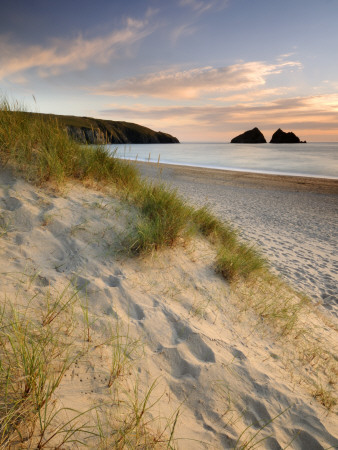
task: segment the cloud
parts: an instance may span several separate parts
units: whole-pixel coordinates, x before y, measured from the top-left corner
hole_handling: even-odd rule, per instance
[[[278,87],[276,88],[265,88],[267,89],[258,88],[255,90],[250,90],[250,93],[246,92],[242,93],[236,93],[232,95],[228,95],[224,97],[214,97],[212,101],[227,103],[231,102],[232,103],[236,102],[248,104],[252,104],[256,102],[261,99],[275,97],[279,97],[283,96],[287,93],[296,89],[292,87]]]
[[[325,140],[325,136],[330,140],[338,140],[338,94],[328,94],[326,95],[287,98],[272,101],[262,104],[249,106],[241,104],[225,106],[217,106],[211,105],[199,106],[146,107],[139,105],[128,108],[115,107],[101,111],[100,114],[111,119],[141,122],[150,128],[163,129],[183,140],[230,139],[237,132],[242,132],[257,125],[269,137],[279,126],[287,131],[299,131],[301,139],[310,139]]]
[[[178,4],[182,7],[188,7],[192,9],[195,13],[202,14],[210,10],[216,9],[217,10],[221,10],[225,8],[228,4],[228,0],[180,0]]]
[[[60,39],[53,39],[49,47],[44,47],[39,45],[27,46],[10,42],[8,37],[4,36],[0,37],[0,79],[32,69],[38,69],[39,76],[48,76],[58,74],[67,70],[84,70],[92,63],[104,64],[107,63],[122,50],[149,35],[154,29],[148,25],[148,20],[136,20],[128,17],[124,27],[107,35],[90,39],[86,39],[81,35],[72,40]]]
[[[175,28],[171,33],[171,41],[174,45],[181,37],[185,36],[189,36],[192,35],[197,31],[197,27],[194,26],[190,24],[184,24]]]
[[[301,67],[300,62],[292,62],[291,61],[278,64],[269,64],[262,62],[247,62],[219,68],[209,67],[197,68],[179,72],[171,71],[166,71],[125,79],[119,80],[113,84],[100,87],[95,93],[104,95],[145,96],[170,99],[195,99],[201,96],[218,94],[231,91],[235,91],[262,86],[266,83],[266,78],[271,75],[281,73],[286,67]]]
[[[184,8],[189,8],[189,22],[178,26],[171,31],[171,43],[176,44],[179,39],[186,36],[190,36],[196,33],[198,27],[193,23],[196,23],[201,15],[209,11],[219,11],[225,8],[228,4],[228,0],[180,0],[178,5]]]

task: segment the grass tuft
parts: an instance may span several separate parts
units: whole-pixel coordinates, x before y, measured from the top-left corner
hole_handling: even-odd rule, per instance
[[[13,442],[31,439],[34,433],[36,421],[50,402],[65,373],[72,361],[69,351],[69,346],[61,342],[54,329],[49,326],[43,327],[38,323],[29,318],[26,311],[20,312],[9,303],[2,308],[0,319],[0,448],[10,448]]]
[[[233,247],[237,241],[237,233],[233,227],[219,220],[210,210],[207,205],[203,207],[198,209],[193,212],[193,218],[194,222],[198,229],[201,233],[212,241],[216,242],[221,243],[228,246]]]
[[[313,397],[317,399],[326,409],[330,410],[334,408],[337,403],[337,399],[332,391],[326,388],[321,384],[317,385],[313,392]]]
[[[140,217],[132,235],[129,238],[129,247],[130,251],[137,254],[150,252],[163,247],[173,246],[181,236],[187,236],[191,228],[191,210],[177,194],[175,190],[172,190],[165,186],[160,184],[151,184],[143,183],[136,192],[135,201],[140,210]]]
[[[219,248],[216,261],[216,271],[222,274],[229,281],[239,277],[247,278],[251,273],[261,270],[265,267],[265,261],[254,248],[248,246],[240,243],[236,243],[229,247],[222,244]]]

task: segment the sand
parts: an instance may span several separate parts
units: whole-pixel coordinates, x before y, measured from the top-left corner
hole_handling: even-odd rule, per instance
[[[179,409],[180,413],[175,430],[176,446],[181,449],[203,449],[238,448],[248,442],[256,448],[271,449],[319,449],[337,446],[337,418],[334,412],[328,412],[313,396],[309,387],[320,382],[320,372],[313,361],[299,368],[293,358],[295,342],[277,339],[273,331],[251,312],[241,308],[228,284],[212,269],[216,250],[202,239],[194,239],[175,248],[155,253],[152,257],[131,259],[119,252],[122,235],[135,219],[135,211],[119,200],[101,192],[72,183],[62,195],[32,186],[4,170],[0,170],[0,281],[1,301],[10,300],[19,305],[33,307],[33,300],[42,303],[48,291],[59,291],[69,283],[79,288],[79,302],[88,304],[92,329],[92,341],[87,354],[78,360],[65,375],[55,395],[55,404],[82,410],[110,401],[113,387],[108,387],[112,351],[106,335],[108,328],[116,329],[117,320],[123,332],[140,344],[127,362],[131,364],[118,382],[130,387],[137,379],[141,395],[156,380],[156,388],[151,396],[159,400],[146,417],[167,418]],[[224,191],[224,199],[219,204],[219,212],[231,211],[232,217],[242,212],[252,236],[257,225],[257,233],[266,234],[267,247],[286,254],[284,260],[295,273],[301,257],[292,247],[300,232],[295,233],[284,250],[279,245],[286,240],[287,225],[281,220],[283,215],[255,222],[259,214],[251,215],[240,195],[244,188],[230,184],[230,196],[222,181],[211,189],[209,180],[197,186],[209,186],[208,191],[200,192],[200,201],[219,189]],[[303,320],[315,341],[333,349],[337,340],[332,321],[308,310]],[[75,327],[76,341],[82,349],[81,306],[74,304],[74,312],[79,325]],[[177,183],[187,195],[193,198],[193,183],[188,176]],[[265,190],[251,187],[257,210],[267,206],[258,193],[264,194]],[[280,192],[279,188],[268,193],[276,198],[294,194],[293,190]],[[176,168],[166,176],[175,182]],[[270,229],[263,231],[264,220],[268,220]],[[329,194],[317,194],[321,199],[331,198]],[[325,238],[321,253],[325,256]],[[73,444],[62,448],[77,448]]]
[[[282,276],[297,289],[308,294],[314,299],[320,302],[337,317],[338,313],[338,253],[337,249],[338,235],[338,180],[319,178],[273,175],[206,169],[160,164],[160,174],[158,165],[154,164],[138,163],[141,172],[151,179],[160,179],[178,189],[179,193],[197,205],[210,204],[211,209],[220,217],[233,223],[240,231],[242,237],[258,246],[276,270]]]

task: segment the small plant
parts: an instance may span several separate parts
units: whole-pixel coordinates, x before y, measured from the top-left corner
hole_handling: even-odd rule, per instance
[[[48,291],[46,296],[44,308],[45,310],[43,314],[42,323],[42,327],[50,324],[73,305],[76,300],[77,302],[77,291],[75,290],[70,293],[68,292],[71,285],[70,283],[54,298],[55,293],[52,295],[51,291]]]
[[[219,244],[226,245],[233,248],[237,241],[237,233],[234,228],[229,225],[225,223],[220,221],[210,210],[208,206],[203,207],[198,209],[193,212],[193,219],[198,229],[203,235],[207,237],[212,241]]]
[[[132,339],[129,335],[129,331],[128,329],[125,335],[121,334],[120,324],[117,321],[115,328],[112,332],[110,343],[112,352],[112,356],[109,380],[108,383],[108,387],[111,387],[115,381],[119,378],[123,376],[128,367],[130,366],[133,359],[137,354],[141,344],[140,344],[139,340]]]
[[[90,342],[92,341],[91,334],[91,327],[94,322],[95,321],[90,320],[88,308],[88,300],[86,297],[86,301],[85,304],[80,304],[83,313],[84,325],[84,337],[85,341],[89,343]]]
[[[140,392],[139,383],[137,380],[129,390],[122,389],[120,394],[124,398],[119,398],[115,405],[107,408],[97,415],[97,429],[100,430],[100,443],[99,448],[105,449],[109,448],[120,449],[129,448],[160,449],[164,448],[172,450],[176,448],[174,435],[176,426],[180,411],[178,409],[173,416],[166,420],[166,425],[156,432],[154,432],[154,426],[158,419],[151,419],[148,414],[159,400],[162,397],[157,397],[152,402],[153,392],[156,387],[156,379],[142,396]],[[113,409],[117,407],[117,411]]]
[[[39,436],[37,440],[36,449],[51,448],[50,446],[53,442],[57,443],[57,447],[52,448],[61,448],[66,444],[79,444],[83,447],[87,447],[85,439],[80,439],[80,436],[87,437],[99,436],[99,435],[94,426],[81,422],[84,418],[88,420],[87,416],[95,407],[82,412],[69,408],[56,408],[46,403],[44,408],[41,408],[38,412]],[[58,415],[67,413],[67,416],[71,415],[71,418],[57,426],[54,425]]]
[[[325,388],[324,388],[322,384],[318,384],[313,392],[313,397],[317,399],[323,406],[329,410],[331,410],[337,403],[337,399],[333,394],[333,392]]]
[[[56,214],[45,213],[42,220],[41,225],[41,226],[45,227],[51,224],[55,215]]]
[[[6,216],[4,213],[0,213],[0,238],[6,235],[10,231],[11,227],[10,225],[11,225],[10,221]]]
[[[45,328],[29,318],[26,311],[19,312],[10,303],[1,310],[0,339],[0,446],[10,447],[14,439],[22,441],[32,438],[35,428],[36,417],[41,413],[42,409],[47,407],[65,372],[72,362],[68,346],[63,346],[50,327]]]
[[[89,221],[85,220],[84,221],[77,224],[71,227],[70,231],[70,235],[73,236],[75,236],[77,232],[82,230],[86,230],[86,225],[88,222]]]
[[[129,247],[132,253],[147,253],[162,247],[171,246],[175,244],[178,238],[189,233],[190,218],[191,210],[177,194],[176,191],[171,190],[163,185],[143,184],[135,193],[135,201],[137,206],[139,206],[141,214],[139,221],[133,233],[129,238]]]
[[[243,244],[239,244],[232,247],[222,246],[219,248],[216,261],[216,271],[220,273],[228,280],[232,280],[240,276],[246,278],[252,273],[264,268],[265,264],[264,260],[254,249]]]
[[[252,426],[250,425],[244,429],[242,433],[238,437],[234,450],[249,450],[258,449],[261,447],[261,443],[268,439],[272,435],[265,436],[261,438],[259,436],[262,431],[265,431],[267,427],[275,421],[279,417],[285,413],[291,407],[288,407],[271,419],[269,420],[261,426],[259,428],[257,431],[251,434],[249,432]]]

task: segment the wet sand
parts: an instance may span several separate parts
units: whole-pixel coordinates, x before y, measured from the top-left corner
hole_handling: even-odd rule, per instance
[[[198,168],[184,166],[144,163],[136,163],[143,175],[151,179],[157,179],[170,184],[184,197],[198,206],[208,203],[213,211],[222,219],[231,221],[240,231],[242,237],[257,245],[270,261],[274,269],[297,289],[306,293],[320,302],[335,315],[338,315],[338,260],[337,249],[338,235],[337,231],[338,217],[338,180],[306,177],[262,174]]]

